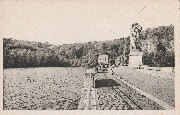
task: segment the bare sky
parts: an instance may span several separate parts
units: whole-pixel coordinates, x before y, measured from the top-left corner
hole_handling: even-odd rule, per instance
[[[43,42],[47,42],[55,44],[72,43],[94,41],[111,40],[129,36],[130,32],[130,26],[134,23],[139,23],[143,28],[143,29],[156,27],[164,25],[168,25],[172,24],[175,25],[175,19],[174,0],[143,0],[136,0],[136,2],[132,0],[114,0],[89,1],[77,0],[72,1],[70,0],[55,1],[38,2],[34,0],[27,2],[21,0],[18,2],[3,2],[3,38],[12,38],[20,40],[25,40]]]

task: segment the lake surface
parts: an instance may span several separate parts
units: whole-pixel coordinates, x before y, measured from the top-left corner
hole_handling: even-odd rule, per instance
[[[42,67],[38,68],[16,68],[4,69],[3,72],[3,97],[4,103],[3,101],[4,110],[14,110],[12,109],[21,110],[69,110],[74,110],[78,108],[78,106],[81,94],[81,89],[83,88],[83,84],[85,68],[75,68],[67,67],[69,68],[59,67]]]

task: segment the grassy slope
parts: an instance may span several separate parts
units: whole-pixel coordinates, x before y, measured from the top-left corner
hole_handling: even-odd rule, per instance
[[[127,67],[123,67],[121,66],[117,68],[114,68],[114,72],[120,76],[124,79],[143,90],[166,102],[171,105],[175,106],[175,97],[174,84],[174,80],[173,80],[166,78],[157,76],[153,76],[140,72],[135,71]]]

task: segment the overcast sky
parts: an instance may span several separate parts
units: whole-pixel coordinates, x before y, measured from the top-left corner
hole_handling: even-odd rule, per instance
[[[155,1],[145,0],[143,3],[142,0],[137,0],[137,2],[126,2],[129,0],[107,0],[96,2],[91,1],[91,2],[76,0],[73,1],[69,0],[40,2],[36,2],[32,0],[31,2],[22,2],[24,1],[16,2],[4,2],[3,9],[3,37],[8,38],[12,38],[20,40],[25,40],[43,42],[47,42],[55,44],[72,43],[94,41],[111,40],[129,36],[130,32],[130,26],[134,23],[138,23],[142,26],[143,30],[147,28],[152,28],[160,26],[165,25],[175,24],[175,19],[174,4],[172,0]]]

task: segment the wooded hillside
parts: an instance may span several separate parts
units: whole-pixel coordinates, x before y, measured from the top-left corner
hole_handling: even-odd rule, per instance
[[[3,38],[3,64],[4,68],[27,67],[68,67],[73,66],[71,67],[85,66],[89,65],[90,66],[95,66],[97,63],[97,59],[98,55],[105,54],[109,55],[110,59],[109,61],[112,63],[114,62],[114,59],[118,57],[122,63],[128,64],[128,60],[130,49],[129,51],[130,41],[130,37],[129,37],[112,40],[97,42],[97,41],[85,43],[79,43],[69,44],[57,45],[49,44],[48,42],[44,43],[38,42],[33,42],[20,40],[16,40],[11,38]],[[141,36],[136,41],[136,43],[144,53],[143,58],[143,64],[151,66],[158,66],[162,67],[167,66],[174,66],[174,28],[171,24],[170,26],[162,26],[157,28],[149,29],[142,31]]]

